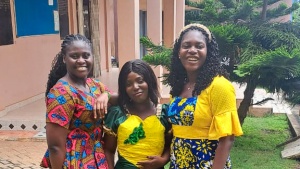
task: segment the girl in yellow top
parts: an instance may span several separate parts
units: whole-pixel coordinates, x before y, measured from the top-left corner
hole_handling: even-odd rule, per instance
[[[218,46],[214,37],[207,27],[199,24],[192,24],[185,27],[181,32],[174,45],[170,74],[167,80],[171,88],[171,103],[167,114],[168,120],[172,123],[173,137],[171,147],[171,160],[170,169],[196,169],[200,168],[211,169],[226,169],[231,168],[229,153],[235,137],[243,134],[237,114],[235,92],[231,83],[226,79],[227,73],[221,65],[219,58],[219,51]]]
[[[169,161],[170,154],[169,150],[170,138],[168,140],[168,131],[170,128],[165,115],[167,111],[167,107],[165,104],[161,107],[157,107],[159,94],[158,90],[157,79],[153,71],[149,65],[141,60],[135,60],[125,63],[120,72],[118,81],[119,89],[119,95],[118,100],[119,106],[111,107],[105,121],[105,125],[108,131],[105,133],[104,140],[104,147],[105,153],[108,163],[110,169],[135,169],[139,168],[148,169],[152,169],[163,168],[165,164]],[[114,167],[114,157],[117,146],[118,148],[118,161]]]

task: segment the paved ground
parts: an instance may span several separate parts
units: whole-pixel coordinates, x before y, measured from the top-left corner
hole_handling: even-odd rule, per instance
[[[45,139],[33,139],[33,136],[38,133],[35,131],[0,131],[0,169],[40,169],[39,164],[47,147]]]
[[[44,141],[38,141],[40,142],[34,141],[0,141],[0,168],[3,169],[36,169],[41,168],[39,164],[43,155],[44,150],[46,150],[46,142]]]

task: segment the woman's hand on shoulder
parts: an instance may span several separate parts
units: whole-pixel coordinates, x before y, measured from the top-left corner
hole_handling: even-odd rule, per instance
[[[164,167],[165,164],[167,163],[168,159],[166,159],[160,156],[148,156],[147,158],[150,160],[138,162],[137,165],[142,167],[144,169],[155,169],[159,168]]]
[[[108,92],[102,92],[100,96],[95,99],[95,102],[93,106],[94,119],[99,118],[103,119],[104,118],[106,113],[107,113],[107,108],[110,95]]]

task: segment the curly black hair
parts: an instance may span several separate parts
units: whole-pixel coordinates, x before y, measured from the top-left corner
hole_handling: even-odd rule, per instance
[[[56,56],[52,62],[52,68],[48,76],[47,86],[45,94],[47,97],[47,95],[52,87],[56,84],[59,79],[66,75],[67,71],[65,63],[63,61],[63,56],[65,56],[68,46],[72,44],[75,41],[82,41],[89,45],[91,48],[91,42],[85,36],[78,34],[70,34],[72,35],[67,35],[64,39],[61,45],[61,50]]]
[[[182,91],[187,79],[187,75],[186,71],[179,58],[179,52],[184,35],[188,32],[192,30],[197,30],[201,32],[205,36],[207,47],[207,55],[205,63],[201,67],[198,72],[198,74],[196,82],[195,87],[192,93],[193,96],[200,95],[201,91],[208,87],[212,83],[214,76],[223,76],[228,79],[228,74],[221,64],[221,59],[219,55],[219,49],[215,38],[212,33],[210,40],[208,32],[201,27],[197,26],[190,26],[183,30],[180,35],[175,41],[173,48],[170,73],[166,80],[167,80],[167,84],[171,86],[170,94],[173,96],[179,96]]]
[[[124,64],[120,71],[118,81],[118,91],[119,95],[118,99],[118,103],[121,108],[122,109],[126,111],[124,107],[125,106],[132,106],[131,100],[126,91],[126,85],[128,74],[132,72],[136,73],[143,77],[144,81],[147,83],[148,87],[148,95],[150,99],[154,104],[156,107],[158,103],[158,99],[160,96],[158,88],[157,79],[151,67],[145,62],[139,59],[135,59],[127,62]]]

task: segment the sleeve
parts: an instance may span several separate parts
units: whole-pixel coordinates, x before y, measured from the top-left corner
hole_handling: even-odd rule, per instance
[[[74,113],[75,107],[75,105],[73,99],[69,93],[62,87],[58,87],[60,88],[52,88],[49,92],[46,98],[46,110],[47,108],[46,117],[46,122],[54,123],[59,125],[67,129],[69,128],[70,122]]]
[[[119,106],[111,106],[108,110],[108,112],[106,116],[105,117],[104,122],[105,120],[104,131],[106,133],[115,136],[117,135],[117,131],[120,124],[126,120],[126,114],[122,112],[122,111]]]
[[[93,80],[96,85],[100,90],[100,93],[107,92],[108,92],[110,95],[112,91],[105,85],[103,83],[96,79],[93,79]]]
[[[160,120],[162,124],[165,128],[165,133],[169,132],[171,129],[171,125],[168,120],[167,118],[168,108],[169,110],[169,105],[167,104],[161,104],[163,105],[158,105],[158,109],[161,109],[160,114]]]
[[[212,122],[209,131],[209,139],[219,139],[219,138],[231,135],[239,136],[243,134],[239,120],[236,105],[236,99],[234,87],[232,85],[228,80],[222,77],[222,78],[217,80],[213,84],[209,94],[210,98],[210,105],[212,112]]]

